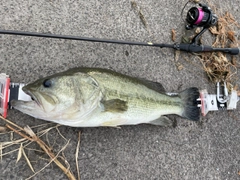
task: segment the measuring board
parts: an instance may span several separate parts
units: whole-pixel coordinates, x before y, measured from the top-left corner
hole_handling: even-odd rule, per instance
[[[16,83],[10,82],[10,77],[4,73],[1,73],[0,76],[0,113],[5,119],[7,116],[7,111],[8,109],[12,109],[12,107],[10,103],[12,99],[19,100],[30,101],[31,99],[31,97],[22,91],[22,87],[26,84],[20,83]]]

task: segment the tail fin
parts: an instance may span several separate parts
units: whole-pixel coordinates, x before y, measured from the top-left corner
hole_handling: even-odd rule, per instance
[[[180,97],[182,101],[184,110],[181,116],[190,120],[194,121],[198,121],[200,118],[200,108],[198,106],[197,98],[198,99],[200,95],[198,88],[194,87],[192,87],[185,90],[180,93],[179,94]]]

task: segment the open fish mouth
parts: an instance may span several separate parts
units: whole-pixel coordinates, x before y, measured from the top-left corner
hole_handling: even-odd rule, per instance
[[[25,93],[31,97],[32,101],[34,101],[37,105],[41,107],[41,104],[39,100],[35,94],[30,91],[24,91]]]

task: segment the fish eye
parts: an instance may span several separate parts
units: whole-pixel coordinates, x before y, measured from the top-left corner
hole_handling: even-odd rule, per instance
[[[48,88],[52,86],[52,81],[49,79],[47,79],[43,81],[43,86],[47,88]]]

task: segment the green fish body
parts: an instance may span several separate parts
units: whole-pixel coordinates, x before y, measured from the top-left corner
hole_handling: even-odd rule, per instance
[[[176,95],[172,96],[166,94],[161,84],[124,75],[110,70],[98,68],[76,68],[50,76],[38,80],[25,86],[22,90],[32,97],[33,101],[28,102],[13,100],[11,103],[13,107],[31,116],[41,119],[54,122],[65,125],[75,127],[86,127],[109,126],[114,127],[124,125],[134,125],[143,123],[147,123],[157,125],[168,126],[172,125],[172,121],[164,115],[175,114],[194,121],[199,120],[200,113],[197,102],[199,96],[199,92],[197,88],[190,88]]]

